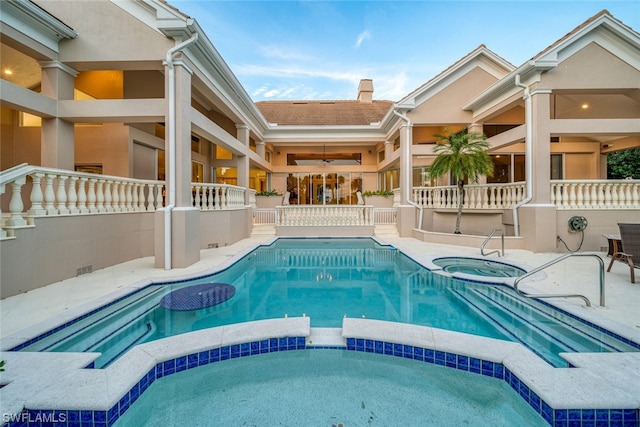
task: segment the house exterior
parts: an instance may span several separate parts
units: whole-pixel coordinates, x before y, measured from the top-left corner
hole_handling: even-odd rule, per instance
[[[581,234],[567,228],[567,221],[577,214],[589,221],[580,250],[599,250],[607,244],[602,235],[617,232],[617,222],[638,222],[640,181],[606,181],[606,153],[640,146],[640,34],[603,10],[518,67],[481,45],[400,100],[375,100],[373,81],[362,79],[353,100],[253,102],[197,22],[165,1],[63,1],[19,0],[1,2],[1,103],[0,190],[3,218],[0,239],[2,298],[59,280],[132,259],[153,255],[158,268],[185,267],[199,260],[199,250],[232,243],[251,235],[256,216],[255,193],[273,189],[286,196],[278,208],[279,233],[373,234],[374,210],[360,204],[359,192],[382,189],[395,191],[393,214],[399,236],[477,246],[494,228],[503,230],[510,247],[541,251],[563,251],[558,238],[577,246]],[[451,236],[457,195],[447,179],[435,182],[428,176],[436,137],[447,129],[482,132],[488,136],[496,169],[493,177],[465,186],[463,236]]]

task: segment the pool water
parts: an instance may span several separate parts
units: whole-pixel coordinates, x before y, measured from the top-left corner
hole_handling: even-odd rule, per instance
[[[116,423],[115,427],[173,425],[206,426],[216,425],[235,426],[338,426],[407,426],[411,425],[496,427],[505,426],[547,426],[546,422],[504,381],[423,362],[374,354],[339,350],[316,350],[279,352],[228,360],[171,375],[155,381]]]
[[[151,285],[88,315],[54,333],[41,337],[17,349],[28,351],[53,351],[98,352],[103,353],[94,365],[98,368],[106,366],[137,344],[196,330],[241,322],[273,318],[309,316],[313,327],[341,327],[344,317],[361,317],[422,325],[522,343],[554,366],[567,366],[559,352],[639,351],[638,349],[551,307],[545,303],[520,297],[507,287],[459,280],[431,272],[393,248],[380,245],[371,239],[299,239],[279,239],[269,247],[260,247],[220,273],[184,282]],[[217,296],[214,305],[194,310],[175,310],[159,304],[166,296],[177,290],[193,286],[197,290],[208,283],[223,284],[223,289],[234,288],[223,296],[233,295],[228,299]]]
[[[449,273],[462,273],[479,276],[488,277],[519,277],[527,272],[523,269],[515,266],[500,262],[474,258],[458,257],[446,257],[433,260],[433,263]]]

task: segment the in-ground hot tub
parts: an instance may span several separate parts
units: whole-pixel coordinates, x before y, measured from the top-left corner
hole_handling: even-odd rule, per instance
[[[496,261],[476,258],[458,257],[445,257],[432,260],[434,264],[442,268],[442,270],[448,273],[461,273],[485,277],[518,277],[526,273],[526,270],[516,266]]]

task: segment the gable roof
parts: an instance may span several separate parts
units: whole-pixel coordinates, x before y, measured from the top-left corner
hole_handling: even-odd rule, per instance
[[[490,50],[483,43],[475,49],[451,65],[434,77],[407,95],[397,103],[400,108],[411,109],[422,102],[427,98],[438,92],[467,72],[473,67],[480,66],[499,79],[514,69],[514,65],[504,59]]]
[[[498,97],[508,95],[515,91],[522,90],[515,85],[515,75],[523,75],[523,84],[528,76],[535,76],[535,74],[547,71],[557,66],[561,61],[592,41],[596,40],[608,49],[613,49],[624,60],[640,70],[640,60],[635,51],[628,51],[626,47],[619,47],[625,44],[633,46],[636,50],[640,49],[640,34],[614,17],[606,10],[602,10],[572,30],[504,77],[468,103],[463,108],[467,110],[474,110],[481,105],[489,103]],[[612,33],[616,37],[610,37]]]
[[[380,122],[385,115],[393,105],[393,101],[375,100],[369,103],[355,100],[325,101],[310,101],[260,101],[255,104],[270,124],[300,126],[316,126],[349,125],[353,126],[362,125],[368,126],[374,123]]]

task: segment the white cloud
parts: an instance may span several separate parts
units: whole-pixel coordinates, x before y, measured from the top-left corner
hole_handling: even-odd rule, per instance
[[[358,36],[357,40],[355,44],[355,48],[359,48],[365,39],[366,40],[367,40],[371,38],[371,35],[369,31],[367,30],[366,30],[361,33]]]

